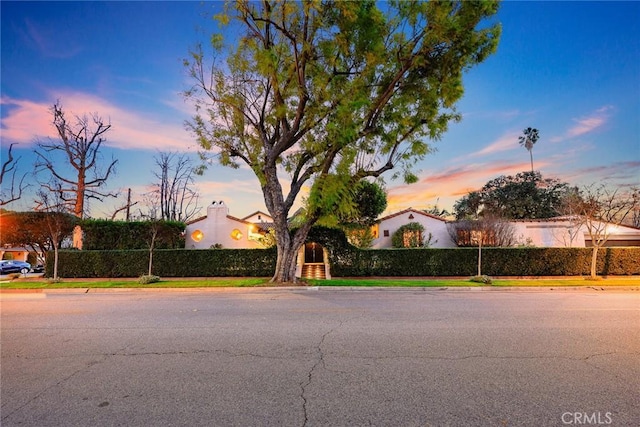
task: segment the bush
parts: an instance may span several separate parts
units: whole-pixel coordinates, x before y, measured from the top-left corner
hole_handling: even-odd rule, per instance
[[[470,280],[471,282],[487,284],[492,284],[492,280],[489,276],[485,275],[475,275],[477,276],[473,276]]]
[[[111,250],[144,249],[149,247],[152,233],[156,231],[155,249],[176,249],[183,248],[185,243],[183,235],[186,225],[177,221],[115,221],[98,219],[83,220],[81,226],[84,234],[83,245],[84,250]]]
[[[147,284],[156,283],[160,281],[160,277],[159,276],[151,275],[143,275],[139,277],[138,282],[138,283],[143,284]]]
[[[161,277],[264,277],[271,276],[275,270],[276,256],[275,249],[177,249],[173,250],[157,250],[153,252],[154,261],[153,265],[154,273]],[[108,278],[139,277],[148,273],[149,250],[99,251],[59,251],[58,271],[60,276],[68,278],[101,277]],[[47,273],[53,271],[53,256],[48,256],[47,261]]]

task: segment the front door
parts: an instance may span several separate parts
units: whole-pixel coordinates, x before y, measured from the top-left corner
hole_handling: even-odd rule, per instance
[[[324,263],[323,251],[323,247],[315,242],[305,243],[305,254],[304,263]]]

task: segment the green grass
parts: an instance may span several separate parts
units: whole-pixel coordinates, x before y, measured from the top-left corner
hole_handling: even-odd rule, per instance
[[[467,279],[344,279],[320,280],[309,280],[308,282],[316,286],[337,286],[356,287],[360,286],[369,287],[479,287],[484,286],[507,287],[547,287],[570,286],[640,286],[640,277],[625,278],[610,278],[593,281],[584,278],[566,279],[562,278],[556,279],[494,279],[492,285],[485,285],[480,283],[472,282]]]
[[[479,287],[483,286],[504,287],[562,287],[581,286],[586,287],[595,286],[599,287],[614,286],[640,286],[640,277],[626,277],[606,278],[594,281],[579,277],[575,278],[541,279],[494,279],[492,285],[486,285],[472,282],[467,279],[377,278],[340,278],[329,280],[307,280],[308,286],[364,287]],[[7,280],[0,283],[0,289],[52,289],[75,288],[181,288],[260,287],[271,286],[267,278],[215,278],[193,279],[166,279],[150,284],[139,284],[136,278],[119,280],[81,279],[73,279],[63,280],[58,283],[49,283],[44,279],[20,279],[12,281]]]
[[[78,288],[187,288],[210,287],[253,287],[268,286],[268,278],[215,278],[207,279],[163,280],[149,284],[141,284],[135,279],[109,280],[89,280],[75,279],[63,280],[57,283],[49,283],[44,279],[32,280],[25,279],[8,282],[0,282],[0,289],[55,289]]]

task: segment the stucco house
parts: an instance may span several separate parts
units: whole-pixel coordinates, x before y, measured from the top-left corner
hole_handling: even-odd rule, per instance
[[[186,225],[185,248],[190,249],[231,248],[262,248],[261,238],[272,226],[273,218],[260,210],[240,219],[229,214],[229,209],[223,201],[214,201],[207,209],[206,215],[191,221]],[[559,217],[542,220],[520,220],[510,221],[517,243],[540,247],[588,247],[592,245],[587,228],[573,217]],[[451,237],[448,228],[449,222],[442,218],[413,208],[409,208],[380,218],[372,228],[374,238],[372,248],[377,249],[392,248],[392,236],[399,228],[412,222],[421,224],[424,229],[423,241],[427,241],[430,248],[455,248],[456,244]],[[299,249],[296,276],[308,278],[330,278],[329,254],[326,248],[316,242],[308,242]],[[640,246],[640,229],[627,226],[612,227],[606,246]]]
[[[424,228],[425,239],[429,240],[429,247],[436,248],[451,248],[457,246],[450,236],[447,227],[447,221],[440,217],[418,210],[410,208],[404,210],[388,215],[379,219],[373,227],[373,233],[374,239],[372,248],[377,249],[388,248],[392,248],[392,237],[395,231],[402,226],[413,222],[421,224]]]
[[[207,209],[207,214],[187,223],[185,234],[185,248],[190,249],[229,248],[239,249],[246,248],[264,248],[259,240],[266,231],[272,227],[273,220],[270,215],[261,211],[257,211],[243,218],[239,218],[229,215],[229,209],[223,201],[214,201]],[[311,278],[330,278],[330,274],[328,262],[328,252],[322,245],[311,242],[302,246],[298,254],[297,276]]]
[[[587,226],[576,217],[564,216],[554,218],[535,220],[515,220],[510,222],[514,228],[514,234],[519,241],[537,247],[589,247],[594,246]],[[600,229],[607,229],[608,238],[605,244],[606,247],[623,246],[640,246],[640,229],[629,226],[600,223],[596,225]]]
[[[258,211],[242,218],[229,215],[229,210],[223,201],[215,201],[207,209],[207,215],[187,223],[185,247],[189,249],[206,249],[216,246],[226,248],[262,248],[258,240],[264,232],[270,228],[273,221],[269,214]],[[525,244],[538,247],[592,247],[591,238],[585,225],[573,217],[564,216],[555,218],[534,220],[514,220],[509,222],[513,228],[514,236],[519,244]],[[413,222],[421,224],[424,228],[424,239],[429,241],[429,248],[453,248],[457,246],[451,238],[447,226],[449,222],[442,218],[413,208],[409,208],[380,218],[372,228],[374,238],[372,248],[377,249],[392,248],[392,234],[402,226]],[[605,246],[640,246],[640,228],[610,225],[609,236]],[[315,263],[321,262],[321,258],[326,258],[321,248],[301,248],[301,258],[305,256]]]
[[[241,249],[242,248],[262,248],[259,239],[273,221],[269,215],[260,211],[255,212],[243,218],[239,218],[229,215],[229,209],[223,201],[214,201],[207,209],[207,214],[187,223],[185,234],[185,248],[190,249],[208,249],[214,247]]]

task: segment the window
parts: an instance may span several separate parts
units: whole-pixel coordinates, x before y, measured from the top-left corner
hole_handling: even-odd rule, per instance
[[[383,236],[385,237],[389,237],[389,230],[384,230],[383,232]]]
[[[203,238],[204,236],[201,230],[196,230],[191,234],[191,238],[196,242],[200,242]]]

